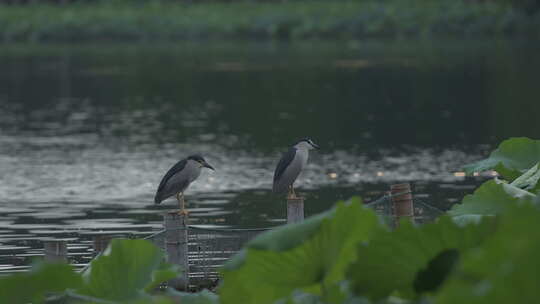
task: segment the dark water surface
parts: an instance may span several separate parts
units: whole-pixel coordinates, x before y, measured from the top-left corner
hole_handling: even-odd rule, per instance
[[[538,78],[540,67],[539,46],[517,41],[441,41],[435,42],[319,42],[299,44],[269,43],[214,43],[158,45],[94,45],[2,46],[0,55],[0,270],[15,270],[17,265],[26,265],[31,257],[41,254],[41,239],[70,237],[70,252],[89,256],[88,245],[91,234],[113,231],[138,236],[161,228],[161,213],[177,207],[172,199],[156,207],[151,200],[163,173],[179,159],[193,152],[201,152],[217,170],[203,173],[186,193],[193,224],[209,227],[266,227],[282,224],[286,215],[282,197],[269,193],[274,167],[281,151],[298,138],[310,136],[324,148],[312,154],[309,165],[297,183],[306,198],[307,215],[327,209],[337,200],[359,195],[369,200],[381,196],[393,182],[412,182],[418,197],[444,210],[472,190],[479,181],[454,174],[464,164],[480,157],[495,143],[508,136],[536,136],[540,126],[540,108]]]

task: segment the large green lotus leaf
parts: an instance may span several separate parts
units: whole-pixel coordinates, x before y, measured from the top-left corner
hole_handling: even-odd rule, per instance
[[[351,288],[355,294],[377,300],[385,298],[392,294],[397,294],[404,298],[413,298],[421,293],[436,290],[451,271],[454,264],[462,251],[478,246],[489,234],[493,221],[484,220],[478,224],[471,224],[461,227],[452,221],[450,217],[444,216],[436,222],[417,227],[407,221],[400,222],[400,226],[394,231],[380,231],[367,243],[359,246],[357,259],[348,270],[347,277],[351,283]]]
[[[270,232],[261,235],[250,242],[248,247],[253,249],[277,251],[285,251],[295,247],[302,243],[313,234],[316,233],[325,219],[334,214],[335,210],[332,209],[311,217],[299,223],[291,225],[286,225],[277,229],[275,229]],[[361,202],[355,202],[355,204],[361,204]]]
[[[296,247],[314,234],[320,227],[324,219],[333,214],[334,209],[310,217],[299,223],[286,225],[260,235],[248,243],[245,247],[263,250],[284,251]],[[224,269],[228,270],[232,270],[240,268],[244,262],[246,257],[246,249],[244,249],[235,255],[225,264]]]
[[[504,176],[507,180],[513,180],[521,175],[522,171],[527,170],[540,161],[540,140],[534,140],[524,137],[517,138],[511,138],[502,142],[497,149],[493,151],[488,158],[465,166],[464,169],[467,173],[479,172],[491,169],[495,170]]]
[[[103,299],[122,301],[132,300],[145,296],[144,289],[149,286],[155,286],[159,281],[155,279],[165,280],[171,277],[172,269],[169,271],[162,267],[163,255],[160,249],[147,240],[128,240],[114,239],[108,249],[100,256],[92,261],[90,266],[83,275],[85,285],[77,293]]]
[[[505,191],[502,184],[498,184],[494,179],[486,182],[476,189],[473,194],[466,195],[463,199],[461,204],[456,204],[447,212],[450,216],[455,217],[475,215],[483,216],[490,215],[495,215],[500,213],[505,210],[508,204],[519,201]]]
[[[502,213],[510,206],[517,203],[522,200],[528,200],[532,199],[531,194],[525,191],[503,183],[499,183],[495,180],[490,180],[481,185],[473,194],[467,195],[463,199],[461,204],[454,205],[448,213],[456,222],[465,223],[470,220],[477,220],[483,216],[493,216]]]
[[[51,293],[62,292],[67,289],[78,288],[81,286],[82,282],[81,276],[73,271],[72,267],[66,264],[57,264],[41,263],[33,266],[31,271],[26,273],[16,274],[0,278],[0,303],[43,303],[45,294]]]
[[[304,223],[293,225],[288,225],[262,235],[249,244],[239,258],[223,269],[223,284],[220,289],[220,297],[223,303],[272,303],[279,299],[288,298],[294,290],[300,290],[319,295],[324,293],[324,289],[334,285],[343,278],[345,269],[356,257],[356,247],[360,242],[368,240],[371,234],[377,229],[382,229],[377,217],[373,211],[363,207],[360,199],[354,199],[346,203],[338,203],[336,207],[320,216],[309,219]],[[285,240],[286,246],[279,245],[281,240]]]
[[[479,247],[464,253],[460,264],[440,290],[436,298],[436,303],[480,303],[492,304],[523,303],[538,303],[538,289],[540,285],[540,277],[539,273],[540,265],[540,211],[531,204],[512,204],[505,212],[497,217],[497,228],[487,240]]]

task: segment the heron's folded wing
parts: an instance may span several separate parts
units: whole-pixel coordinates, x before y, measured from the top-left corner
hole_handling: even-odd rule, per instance
[[[274,184],[280,178],[285,171],[286,169],[291,163],[294,159],[296,154],[296,148],[292,147],[288,150],[288,151],[284,153],[277,166],[275,170],[274,177],[273,182],[274,180]]]
[[[171,168],[170,168],[161,181],[158,188],[157,193],[158,193],[163,190],[168,180],[174,175],[178,172],[184,169],[187,163],[187,159],[183,159],[178,162]]]

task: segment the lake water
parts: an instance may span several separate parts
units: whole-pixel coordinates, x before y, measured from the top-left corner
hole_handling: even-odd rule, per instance
[[[540,68],[539,45],[518,41],[440,41],[434,42],[371,42],[248,43],[244,42],[150,45],[3,45],[0,53],[0,271],[23,269],[33,257],[42,255],[42,240],[50,238],[70,238],[70,252],[84,259],[90,256],[89,245],[92,234],[115,231],[120,234],[142,236],[161,228],[161,214],[178,206],[172,199],[157,206],[153,204],[153,195],[162,176],[176,161],[194,152],[202,153],[215,168],[216,172],[204,172],[186,193],[192,224],[208,227],[251,228],[284,224],[286,209],[283,197],[270,193],[273,171],[281,152],[298,139],[309,136],[323,148],[311,154],[309,165],[298,181],[299,192],[306,197],[306,214],[310,215],[330,208],[336,201],[359,195],[368,201],[380,197],[393,183],[412,182],[416,198],[444,210],[472,191],[482,178],[465,178],[456,173],[462,165],[484,156],[500,139],[512,136],[538,137],[540,111],[538,73]]]

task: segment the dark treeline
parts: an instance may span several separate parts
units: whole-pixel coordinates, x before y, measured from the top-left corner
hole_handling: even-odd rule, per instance
[[[87,41],[94,40],[113,41],[167,41],[213,39],[358,39],[378,37],[393,38],[423,38],[447,36],[454,37],[532,37],[536,40],[540,35],[540,0],[311,0],[4,0],[0,0],[0,41],[8,42],[17,41]]]

